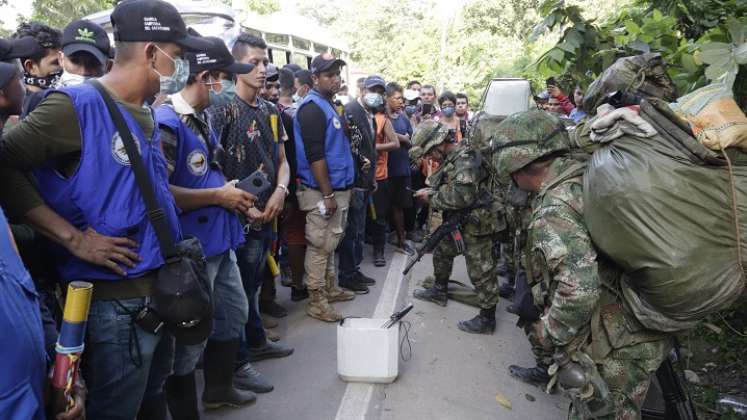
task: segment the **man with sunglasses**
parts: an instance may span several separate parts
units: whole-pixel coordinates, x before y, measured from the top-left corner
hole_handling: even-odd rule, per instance
[[[492,334],[496,327],[495,314],[498,297],[496,263],[498,235],[507,228],[501,201],[492,195],[489,205],[472,210],[470,220],[461,227],[461,236],[453,235],[441,241],[433,251],[434,282],[432,287],[415,290],[413,296],[418,299],[430,301],[442,306],[447,305],[447,285],[452,272],[454,258],[462,252],[465,256],[468,274],[478,296],[480,309],[479,314],[470,320],[459,322],[458,328],[465,332],[479,334]],[[498,190],[488,172],[488,162],[484,162],[479,151],[472,149],[465,143],[457,143],[455,130],[442,123],[432,120],[425,120],[413,135],[413,146],[409,151],[410,159],[415,160],[425,156],[439,163],[439,167],[426,181],[426,187],[415,192],[414,197],[443,213],[443,217],[446,221],[452,212],[471,207],[480,199]]]
[[[250,391],[237,391],[232,384],[233,368],[243,327],[247,319],[248,303],[242,284],[234,250],[244,243],[242,226],[236,213],[247,214],[255,199],[248,193],[235,187],[236,180],[226,182],[220,163],[222,149],[205,113],[205,109],[212,105],[218,106],[230,102],[235,96],[234,74],[247,74],[255,67],[251,64],[237,63],[221,39],[207,36],[211,47],[199,52],[186,54],[191,69],[185,89],[172,95],[156,110],[169,176],[170,189],[181,212],[179,219],[184,233],[199,238],[207,260],[207,270],[213,293],[214,328],[207,342],[191,345],[176,343],[173,373],[166,382],[166,394],[172,416],[174,420],[199,418],[195,382],[195,369],[200,356],[205,348],[204,361],[205,391],[202,398],[207,409],[229,404],[236,406],[252,403],[257,399]]]

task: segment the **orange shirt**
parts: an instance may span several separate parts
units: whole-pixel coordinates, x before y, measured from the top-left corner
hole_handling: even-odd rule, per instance
[[[388,152],[383,152],[379,151],[377,154],[376,168],[375,175],[375,180],[378,181],[384,180],[388,178]],[[388,120],[386,114],[380,113],[375,115],[376,129],[376,137],[375,144],[383,144],[388,143],[384,131],[384,125]]]

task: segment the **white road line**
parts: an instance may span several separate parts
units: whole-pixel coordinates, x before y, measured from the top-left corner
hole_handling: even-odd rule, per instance
[[[410,277],[401,275],[409,258],[403,254],[394,252],[384,285],[372,318],[387,318],[400,307],[408,288],[407,283]],[[335,420],[370,420],[368,416],[372,398],[377,387],[382,385],[359,383],[348,383],[336,415]]]

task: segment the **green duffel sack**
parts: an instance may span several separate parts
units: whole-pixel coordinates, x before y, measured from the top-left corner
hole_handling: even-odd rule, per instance
[[[654,126],[659,134],[650,138],[639,138],[626,135],[596,150],[590,160],[584,179],[585,219],[595,245],[626,271],[622,284],[623,298],[629,308],[646,328],[669,332],[687,330],[709,314],[726,308],[739,299],[745,288],[744,264],[747,253],[747,155],[735,149],[727,150],[728,162],[722,153],[709,150],[693,138],[686,125],[673,114],[663,101],[652,100],[641,104],[641,116]]]
[[[479,308],[479,298],[473,287],[455,280],[448,280],[447,295],[448,299],[460,302],[470,306],[477,307]],[[431,276],[427,276],[421,283],[422,288],[431,288],[434,283],[434,278]]]

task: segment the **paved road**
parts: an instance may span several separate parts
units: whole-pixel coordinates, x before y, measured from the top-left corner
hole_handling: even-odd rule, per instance
[[[567,404],[560,396],[548,396],[539,389],[513,380],[506,372],[507,365],[514,363],[531,363],[532,357],[522,331],[515,327],[515,318],[504,311],[506,304],[502,301],[498,314],[498,332],[492,336],[462,334],[456,327],[456,322],[473,316],[477,310],[451,301],[447,308],[413,300],[416,308],[407,316],[412,325],[411,336],[413,355],[410,362],[400,362],[400,376],[394,384],[377,388],[369,407],[361,405],[359,418],[388,420],[493,419],[560,419],[565,417]],[[253,419],[333,420],[336,415],[347,386],[336,376],[336,337],[335,324],[322,323],[305,316],[303,303],[290,302],[289,288],[279,287],[278,302],[287,307],[290,313],[278,329],[285,343],[295,347],[296,352],[288,358],[258,362],[255,366],[272,380],[276,388],[272,393],[259,395],[257,405],[241,409],[211,411],[204,416],[208,419]],[[375,268],[367,261],[362,268],[364,272],[376,278],[379,282],[368,295],[359,295],[355,301],[336,305],[348,316],[370,316],[376,307],[389,267]],[[406,300],[410,302],[412,290],[422,278],[431,273],[430,256],[426,256],[413,271]],[[463,259],[458,258],[453,278],[468,282]],[[502,393],[512,403],[512,409],[503,408],[496,400],[496,393]]]

